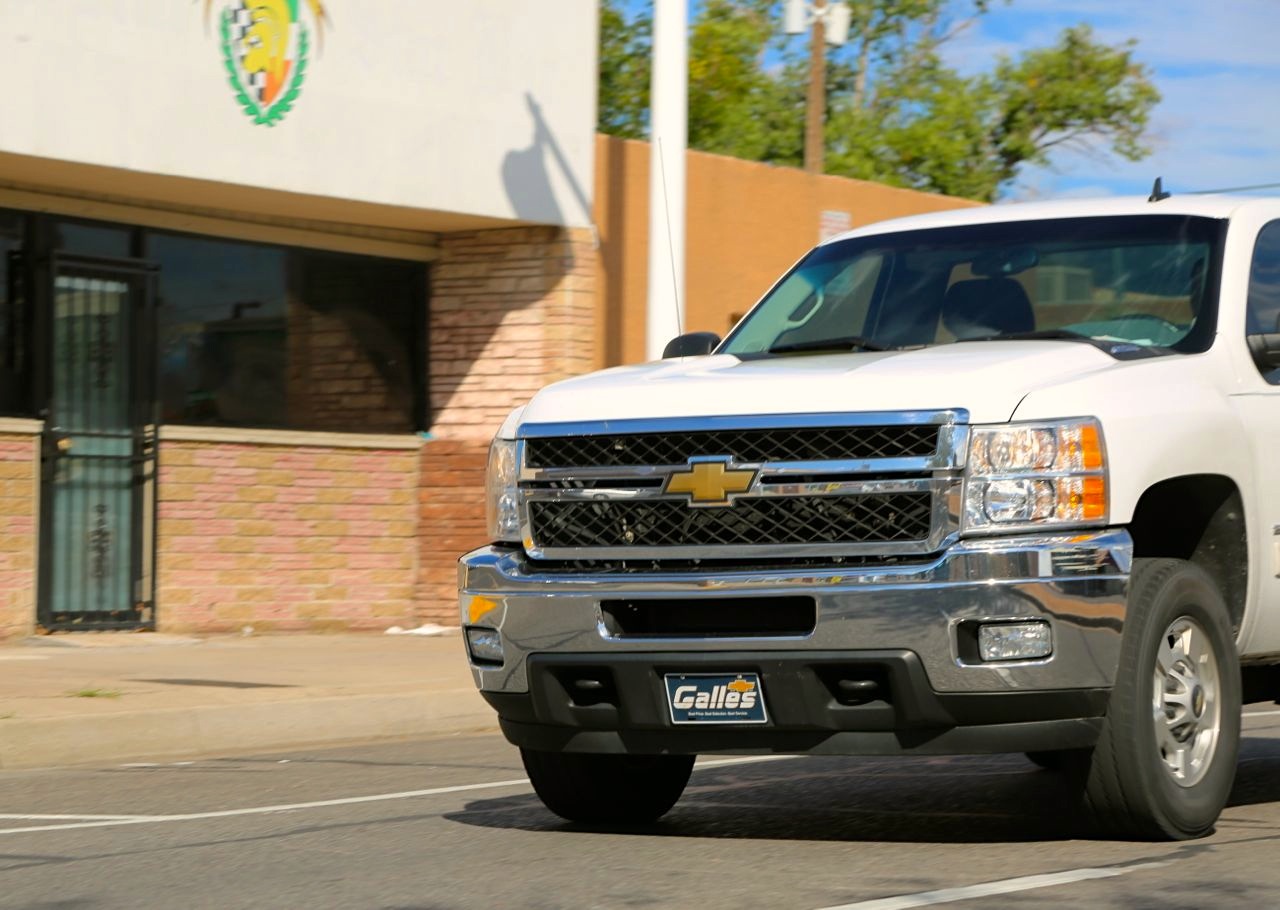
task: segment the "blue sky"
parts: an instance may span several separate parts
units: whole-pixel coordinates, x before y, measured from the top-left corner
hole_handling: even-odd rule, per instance
[[[1099,37],[1112,43],[1137,38],[1137,58],[1150,67],[1163,100],[1154,110],[1148,131],[1153,154],[1137,163],[1098,153],[1061,153],[1050,168],[1029,169],[1005,194],[1007,199],[1146,193],[1155,175],[1164,175],[1166,188],[1175,192],[1280,182],[1280,2],[1270,0],[1015,0],[1007,5],[995,4],[991,13],[956,42],[950,51],[952,62],[963,69],[987,66],[994,55],[1049,44],[1062,28],[1083,21],[1092,25]]]
[[[1115,43],[1137,38],[1136,56],[1150,68],[1163,99],[1153,112],[1147,135],[1152,155],[1136,164],[1100,151],[1059,152],[1049,168],[1028,169],[1002,196],[1006,200],[1077,196],[1147,193],[1156,174],[1165,177],[1165,186],[1175,192],[1280,182],[1280,0],[1014,0],[1008,3],[994,0],[991,12],[949,46],[949,60],[962,70],[986,69],[998,53],[1015,55],[1024,49],[1051,44],[1064,27],[1087,21],[1101,39]],[[625,0],[633,8],[646,0]]]

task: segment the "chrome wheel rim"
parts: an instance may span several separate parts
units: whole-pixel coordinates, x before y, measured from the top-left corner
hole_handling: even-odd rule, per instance
[[[1183,787],[1192,787],[1206,775],[1215,753],[1221,728],[1220,673],[1212,643],[1203,627],[1193,618],[1182,616],[1170,623],[1160,641],[1153,677],[1152,709],[1157,749],[1162,765],[1174,782]]]

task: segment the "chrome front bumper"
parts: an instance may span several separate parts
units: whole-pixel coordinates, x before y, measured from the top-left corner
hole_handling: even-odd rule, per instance
[[[463,556],[459,568],[461,624],[498,629],[503,639],[503,665],[472,665],[476,684],[484,693],[524,693],[529,691],[528,657],[535,654],[592,655],[606,664],[611,656],[657,652],[706,656],[720,661],[736,652],[858,652],[894,649],[916,654],[934,692],[964,694],[1110,688],[1115,675],[1125,612],[1125,596],[1133,546],[1127,531],[1117,529],[1093,533],[970,540],[955,544],[930,563],[873,568],[664,574],[539,574],[520,551],[486,547]],[[599,604],[607,599],[750,597],[786,594],[814,596],[817,606],[817,625],[809,635],[762,638],[611,636]],[[1047,659],[1015,663],[966,663],[958,650],[957,628],[965,620],[1047,619],[1053,628],[1053,653]]]

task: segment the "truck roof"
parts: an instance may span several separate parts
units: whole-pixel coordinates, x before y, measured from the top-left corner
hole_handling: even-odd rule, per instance
[[[840,234],[825,241],[823,245],[845,239],[912,230],[1030,220],[1102,216],[1168,214],[1223,218],[1231,218],[1243,209],[1266,208],[1280,213],[1280,198],[1216,194],[1175,196],[1151,203],[1146,197],[1110,197],[1004,204],[949,210],[881,221]]]

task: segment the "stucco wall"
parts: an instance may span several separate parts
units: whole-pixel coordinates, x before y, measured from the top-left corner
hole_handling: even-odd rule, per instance
[[[585,225],[589,220],[596,91],[596,1],[582,0],[427,2],[420,0],[323,0],[324,21],[314,15],[315,0],[256,0],[252,7],[297,9],[297,26],[290,26],[287,85],[298,89],[288,112],[271,126],[245,114],[225,70],[229,53],[233,68],[245,49],[233,36],[224,54],[222,22],[239,4],[230,0],[33,0],[0,4],[0,33],[5,39],[0,71],[5,87],[0,152],[109,167],[135,173],[186,178],[413,209],[565,225]],[[299,42],[304,28],[309,44],[304,58]]]

